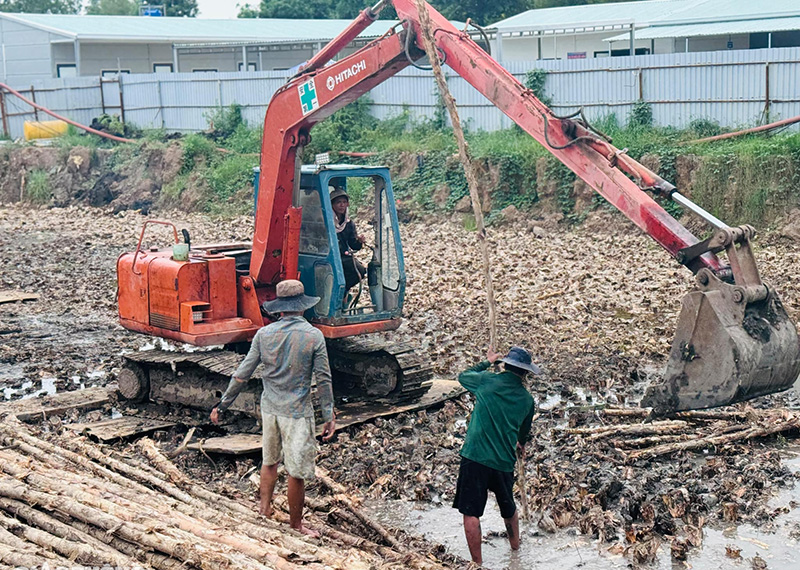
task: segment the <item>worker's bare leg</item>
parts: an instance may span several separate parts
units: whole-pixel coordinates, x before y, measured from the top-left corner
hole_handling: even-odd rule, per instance
[[[320,536],[318,532],[314,530],[305,527],[302,520],[305,494],[304,479],[299,479],[289,476],[288,485],[288,498],[290,517],[290,526],[294,529],[299,531],[307,535],[315,538]]]
[[[278,464],[272,465],[262,465],[260,476],[260,513],[267,517],[271,517],[273,513],[272,502],[273,495],[278,476]]]
[[[518,550],[520,546],[519,524],[518,519],[518,511],[515,511],[511,518],[504,519],[505,526],[510,544],[512,550]]]
[[[463,518],[465,534],[472,561],[480,565],[482,564],[482,552],[481,548],[482,536],[480,521],[478,517],[464,515]]]

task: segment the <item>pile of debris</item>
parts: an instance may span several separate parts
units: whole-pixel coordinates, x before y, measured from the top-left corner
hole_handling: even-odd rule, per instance
[[[329,494],[309,499],[308,526],[323,535],[318,541],[289,529],[285,503],[277,502],[276,520],[265,519],[254,511],[255,503],[212,492],[183,473],[146,437],[136,443],[138,453],[120,453],[91,443],[83,437],[63,433],[53,443],[36,436],[13,416],[8,416],[0,425],[0,565],[32,567],[88,565],[165,570],[200,569],[204,570],[241,569],[406,568],[432,569],[450,567],[455,560],[442,554],[442,549],[410,540],[401,534],[394,535],[364,515],[340,486],[321,473],[319,478]]]

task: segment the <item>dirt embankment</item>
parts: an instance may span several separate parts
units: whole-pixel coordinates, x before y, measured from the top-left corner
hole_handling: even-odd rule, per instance
[[[109,206],[116,212],[127,210],[140,210],[145,213],[158,203],[162,188],[177,177],[183,166],[183,151],[179,143],[175,142],[167,146],[146,144],[135,148],[119,148],[114,150],[74,147],[70,149],[29,146],[11,146],[0,149],[0,203],[31,202],[49,206],[62,207],[73,205]]]
[[[53,207],[84,205],[100,207],[110,206],[114,212],[137,210],[147,213],[155,209],[178,209],[189,212],[202,210],[208,203],[235,200],[251,204],[253,189],[248,176],[241,178],[241,188],[229,188],[236,196],[215,197],[201,171],[206,165],[205,157],[186,149],[180,139],[169,142],[145,142],[139,145],[126,145],[110,149],[75,147],[70,148],[9,145],[0,147],[0,203],[24,202]],[[599,205],[595,192],[584,182],[569,175],[565,178],[565,170],[553,168],[552,160],[542,157],[536,161],[535,173],[528,178],[522,177],[519,171],[505,169],[502,160],[484,159],[477,161],[482,202],[485,212],[502,209],[505,204],[523,202],[534,206],[534,212],[540,216],[553,215],[557,221],[566,215],[580,220]],[[443,179],[431,192],[430,199],[417,204],[403,201],[401,214],[408,219],[425,213],[425,203],[441,212],[470,213],[469,196],[461,196],[462,189]],[[698,180],[707,170],[707,158],[691,154],[675,157],[673,183],[691,198]],[[395,181],[401,188],[404,180],[412,181],[424,171],[426,163],[425,153],[399,153],[387,159]],[[661,158],[651,154],[642,157],[642,163],[657,173],[661,168]],[[447,171],[461,168],[455,156],[445,159],[443,167]],[[257,157],[245,156],[244,165],[257,166]],[[507,217],[516,217],[516,208],[509,207]],[[526,193],[536,197],[531,201],[524,197]],[[735,178],[729,182],[737,186]]]

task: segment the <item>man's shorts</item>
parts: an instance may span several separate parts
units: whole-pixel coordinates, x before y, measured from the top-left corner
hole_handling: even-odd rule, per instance
[[[313,418],[293,418],[277,416],[262,412],[263,434],[262,445],[263,465],[275,465],[282,459],[287,472],[293,478],[307,480],[313,480],[315,475],[315,461],[317,450],[317,443],[315,437],[315,426]]]
[[[513,496],[513,473],[500,471],[462,457],[460,467],[453,507],[458,509],[461,514],[468,516],[481,517],[484,512],[489,490],[494,493],[503,518],[507,519],[512,517],[516,511],[516,507]]]

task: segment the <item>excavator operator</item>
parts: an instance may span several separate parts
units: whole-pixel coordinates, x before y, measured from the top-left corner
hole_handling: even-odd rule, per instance
[[[344,273],[346,290],[348,291],[364,277],[366,270],[353,254],[353,252],[361,250],[367,238],[357,233],[355,225],[348,215],[349,197],[342,185],[334,185],[330,197],[335,219],[334,221],[342,260],[342,265]]]

